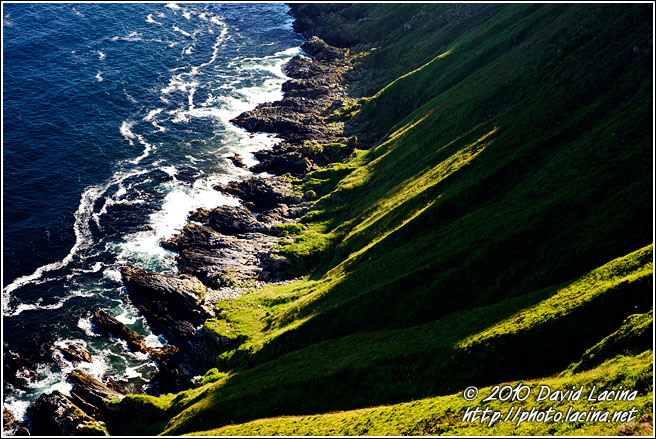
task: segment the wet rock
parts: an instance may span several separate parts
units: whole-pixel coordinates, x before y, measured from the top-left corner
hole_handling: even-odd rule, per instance
[[[31,405],[27,408],[27,415],[30,420],[30,432],[35,435],[51,436],[56,435],[63,435],[67,436],[76,435],[107,435],[104,423],[97,422],[91,417],[85,413],[65,396],[58,391],[55,391],[49,394],[43,394]]]
[[[78,345],[74,344],[68,344],[67,346],[59,349],[63,357],[75,365],[76,365],[82,362],[92,362],[92,357],[90,353],[85,349]]]
[[[141,270],[122,266],[121,271],[124,283],[128,291],[128,297],[139,309],[155,333],[162,334],[174,345],[181,347],[193,336],[196,326],[200,325],[208,318],[213,316],[213,305],[204,299],[208,289],[199,279],[187,272],[178,274],[164,274],[148,272]]]
[[[280,224],[288,221],[288,218],[290,218],[290,210],[287,204],[279,204],[274,207],[260,214],[257,218],[260,222],[273,225],[274,224]]]
[[[176,275],[155,273],[127,267],[121,267],[120,271],[131,298],[140,304],[156,302],[164,302],[168,304],[169,315],[174,318],[184,320],[196,325],[201,323],[206,319],[212,316],[211,312],[207,309],[203,300],[207,288],[195,277],[187,275]]]
[[[258,152],[255,155],[259,162],[250,169],[254,172],[265,172],[278,175],[289,173],[295,176],[303,176],[315,168],[313,162],[299,151],[292,147],[283,149],[279,148],[274,150]]]
[[[293,185],[287,180],[281,177],[265,178],[252,177],[248,179],[237,182],[231,182],[225,185],[219,185],[215,186],[216,189],[234,196],[242,200],[246,208],[254,212],[261,212],[271,209],[279,204],[298,204],[300,201],[300,197],[294,193]]]
[[[167,344],[161,348],[155,349],[151,349],[149,354],[149,358],[155,362],[161,367],[165,367],[173,362],[175,357],[179,350],[175,345]]]
[[[222,206],[212,209],[200,209],[196,211],[190,216],[190,220],[196,221],[208,226],[222,234],[229,235],[233,235],[254,232],[259,232],[263,230],[262,226],[251,212],[240,204],[236,206]]]
[[[164,248],[178,252],[191,248],[204,249],[217,249],[229,247],[234,244],[234,238],[221,234],[210,227],[205,225],[192,222],[188,222],[180,233],[165,241],[161,244]]]
[[[125,341],[129,349],[134,352],[140,352],[147,353],[148,349],[145,342],[145,338],[126,326],[115,318],[103,311],[99,311],[92,314],[91,321],[95,328],[96,332],[100,334],[117,338]]]
[[[231,156],[227,158],[237,167],[241,168],[246,169],[247,167],[243,161],[243,159],[239,154],[235,153]]]
[[[203,248],[191,246],[180,251],[177,259],[181,272],[192,274],[209,286],[216,289],[241,283],[246,280],[258,277],[263,268],[259,259],[259,255],[267,253],[273,248],[278,241],[277,237],[261,233],[247,233],[232,238],[231,244],[225,247],[212,249]]]
[[[90,415],[95,416],[101,415],[106,409],[107,404],[117,399],[121,399],[124,395],[104,384],[92,376],[83,371],[77,369],[68,374],[67,380],[74,386],[71,392],[71,401]]]

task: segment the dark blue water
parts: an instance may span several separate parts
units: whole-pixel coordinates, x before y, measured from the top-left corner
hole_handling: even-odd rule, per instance
[[[117,270],[122,264],[160,271],[175,271],[174,255],[158,245],[182,227],[190,210],[237,202],[212,189],[213,184],[247,176],[248,172],[235,167],[225,158],[236,151],[252,161],[251,152],[270,146],[276,141],[265,135],[249,135],[228,121],[258,103],[281,98],[282,64],[298,52],[301,41],[293,32],[287,6],[279,4],[33,4],[8,4],[4,6],[3,169],[3,336],[5,405],[20,416],[29,402],[44,391],[69,389],[63,377],[74,367],[59,356],[55,347],[70,342],[81,344],[92,353],[95,362],[79,365],[99,378],[128,375],[132,386],[142,389],[155,368],[145,357],[124,353],[123,345],[93,335],[85,312],[104,309],[145,335],[154,346],[166,342],[153,335],[137,312],[126,300]],[[25,370],[37,369],[36,378]]]

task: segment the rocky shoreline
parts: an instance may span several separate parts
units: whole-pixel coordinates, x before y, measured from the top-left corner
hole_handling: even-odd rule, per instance
[[[254,286],[291,280],[291,263],[276,251],[277,246],[291,240],[282,225],[296,223],[313,204],[312,195],[300,192],[303,177],[312,171],[348,157],[356,147],[357,139],[343,136],[343,125],[331,118],[330,114],[347,100],[343,76],[351,67],[348,50],[333,47],[316,37],[310,37],[301,48],[310,56],[297,55],[284,66],[284,73],[291,78],[283,84],[284,97],[280,101],[263,104],[236,117],[232,122],[248,131],[274,133],[283,140],[272,149],[254,153],[259,162],[249,169],[254,173],[267,173],[214,188],[239,199],[239,206],[224,206],[193,211],[181,233],[160,244],[165,248],[177,253],[178,273],[162,274],[129,267],[121,267],[122,279],[130,300],[156,334],[164,336],[169,342],[162,348],[147,348],[144,338],[104,311],[97,311],[89,316],[96,334],[125,340],[128,351],[144,353],[158,365],[158,371],[152,379],[148,391],[154,394],[174,392],[193,387],[195,378],[214,366],[212,357],[234,341],[205,328],[203,324],[208,318],[221,318],[214,304],[218,300],[240,296]],[[5,410],[3,414],[5,431],[18,435],[108,435],[104,422],[118,417],[116,401],[129,393],[123,382],[112,380],[101,382],[77,368],[67,376],[73,387],[70,397],[57,391],[42,395],[27,409],[28,425],[21,425]],[[76,344],[59,349],[63,357],[75,364],[91,360],[90,354]],[[240,156],[230,157],[235,166],[245,168]]]

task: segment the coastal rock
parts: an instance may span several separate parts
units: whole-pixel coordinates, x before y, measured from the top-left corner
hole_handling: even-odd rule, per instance
[[[278,238],[262,233],[246,233],[234,238],[231,246],[214,249],[196,248],[192,246],[180,252],[177,258],[181,272],[192,274],[213,288],[232,286],[248,279],[257,278],[262,269],[258,255],[269,252],[277,244]]]
[[[54,391],[49,394],[43,394],[31,405],[27,408],[27,415],[30,420],[30,432],[35,435],[51,436],[56,435],[72,436],[87,435],[108,435],[104,423],[96,421],[84,412],[74,404],[65,396],[58,391]]]
[[[208,318],[213,316],[213,305],[204,299],[208,289],[197,278],[187,273],[177,274],[164,274],[148,272],[140,269],[134,269],[127,267],[121,267],[121,273],[131,301],[137,306],[155,332],[163,335],[172,343],[177,346],[182,346],[192,337],[196,326],[200,325]]]
[[[244,163],[242,158],[239,154],[235,153],[231,156],[227,158],[237,167],[245,169],[247,168],[246,164]]]
[[[199,209],[192,214],[189,219],[207,225],[221,234],[232,235],[262,231],[263,228],[254,215],[247,209],[240,205],[235,206],[222,206],[208,210],[204,209]]]
[[[74,386],[71,392],[71,401],[77,406],[83,409],[84,412],[92,416],[98,416],[105,412],[107,404],[117,399],[121,399],[124,395],[104,384],[82,370],[77,369],[68,374],[67,380]]]
[[[309,57],[301,55],[296,55],[283,66],[283,72],[291,78],[298,79],[306,79],[316,77],[329,71],[328,67],[316,62]]]
[[[261,212],[271,209],[279,204],[297,204],[301,201],[299,196],[295,194],[292,184],[287,180],[281,177],[263,178],[253,177],[248,179],[236,182],[234,181],[224,185],[216,185],[215,189],[234,196],[242,200],[246,208],[254,212]]]
[[[234,244],[234,238],[229,236],[223,235],[210,227],[205,225],[192,222],[188,222],[181,232],[168,240],[162,242],[162,247],[173,251],[180,252],[189,248],[204,249],[216,249],[229,247]]]
[[[133,352],[140,352],[147,353],[148,349],[145,343],[145,338],[129,328],[121,322],[103,311],[98,311],[93,314],[91,318],[91,322],[94,326],[97,333],[108,336],[118,338],[126,342],[129,350]]]
[[[288,147],[284,149],[280,148],[272,150],[255,153],[255,157],[260,161],[250,169],[254,172],[265,172],[278,175],[288,173],[297,176],[303,176],[315,168],[313,162],[294,147]]]
[[[341,49],[330,45],[320,38],[316,36],[311,36],[301,47],[305,52],[317,59],[323,61],[333,61],[344,56],[348,53],[348,49]]]
[[[92,362],[92,357],[90,353],[85,349],[78,345],[74,344],[68,344],[67,346],[59,349],[63,357],[67,360],[76,365],[82,362]]]
[[[131,393],[126,386],[127,381],[125,380],[118,379],[111,377],[105,379],[105,385],[111,389],[117,392],[125,395]]]
[[[137,302],[168,302],[171,317],[182,319],[195,324],[200,324],[207,318],[211,317],[212,313],[207,310],[203,301],[207,288],[195,277],[187,275],[174,275],[149,272],[139,269],[134,269],[127,267],[121,267],[120,271],[131,298],[135,298]]]

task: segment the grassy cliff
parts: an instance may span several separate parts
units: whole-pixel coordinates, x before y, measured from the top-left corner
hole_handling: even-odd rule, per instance
[[[208,372],[199,387],[176,395],[127,397],[120,406],[140,415],[129,422],[109,423],[111,433],[304,434],[648,434],[651,428],[653,259],[652,243],[652,30],[650,5],[517,4],[513,5],[358,5],[294,6],[300,31],[319,33],[328,43],[349,48],[357,67],[346,77],[353,98],[334,111],[349,132],[357,134],[360,147],[349,159],[308,175],[302,186],[320,199],[301,221],[304,227],[289,227],[294,242],[279,250],[294,262],[304,279],[284,286],[267,286],[243,297],[219,303],[222,319],[207,321],[206,327],[241,342],[218,355],[219,368]],[[584,385],[635,387],[639,392],[640,422],[597,425],[526,424],[520,430],[507,423],[492,429],[459,422],[466,403],[458,393],[470,385],[483,386],[523,380],[559,386]]]

